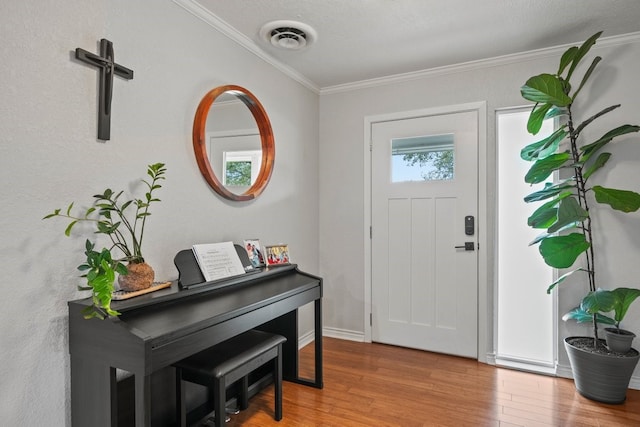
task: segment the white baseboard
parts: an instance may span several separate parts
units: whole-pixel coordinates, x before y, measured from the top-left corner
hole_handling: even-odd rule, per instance
[[[364,342],[364,334],[360,332],[334,328],[326,328],[326,326],[323,330],[323,336],[351,341]],[[299,336],[298,341],[298,348],[301,349],[307,345],[313,342],[315,338],[313,329]]]
[[[497,362],[496,361],[496,356],[495,352],[491,352],[486,354],[486,363],[490,365],[495,366]]]
[[[360,332],[342,329],[327,327],[323,328],[323,336],[334,338],[347,340],[361,342],[365,341],[364,337],[364,333]]]
[[[301,349],[314,341],[315,335],[313,330],[310,331],[298,337],[298,349]]]
[[[564,365],[558,364],[556,367],[556,376],[569,379],[573,379],[572,371],[570,365]]]

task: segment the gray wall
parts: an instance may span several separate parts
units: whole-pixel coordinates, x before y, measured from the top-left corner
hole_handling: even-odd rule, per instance
[[[525,105],[518,88],[533,74],[556,71],[561,49],[539,54],[520,55],[436,71],[409,79],[390,80],[388,84],[367,88],[365,84],[353,85],[352,90],[327,90],[320,94],[320,257],[321,274],[325,280],[325,328],[333,335],[361,339],[365,337],[365,314],[370,310],[365,305],[365,263],[364,232],[365,189],[364,118],[370,116],[481,101],[487,101],[487,154],[486,211],[479,213],[479,223],[487,223],[487,241],[479,243],[488,253],[486,280],[487,289],[480,292],[481,315],[479,329],[481,359],[490,359],[493,351],[493,294],[494,282],[496,158],[495,149],[495,109]],[[622,108],[588,127],[587,135],[594,139],[611,129],[625,123],[640,124],[640,88],[637,77],[640,66],[640,39],[636,35],[601,41],[591,53],[605,57],[596,76],[592,77],[590,87],[581,93],[579,103],[594,103],[585,110],[578,106],[586,118],[610,104],[621,103]],[[640,265],[637,261],[640,250],[640,213],[625,215],[602,208],[596,215],[597,277],[601,287],[639,286]],[[621,138],[608,149],[613,153],[611,168],[592,177],[603,185],[624,188],[640,192],[640,182],[637,173],[640,156],[640,134],[631,137]],[[563,314],[578,303],[586,288],[583,283],[565,283],[559,294],[559,312]],[[559,328],[560,339],[572,334],[589,334],[588,328],[560,321]],[[640,302],[630,310],[625,322],[627,329],[640,330]],[[561,369],[569,364],[562,348],[559,354]],[[540,283],[540,292],[545,292],[548,283]]]
[[[113,0],[0,2],[0,76],[0,173],[2,177],[0,213],[0,262],[3,274],[3,306],[0,312],[0,423],[8,426],[69,425],[69,358],[67,350],[67,301],[87,296],[75,288],[82,282],[75,267],[83,261],[83,243],[87,235],[63,236],[66,221],[40,221],[44,215],[75,200],[78,208],[91,204],[91,196],[107,188],[140,191],[139,183],[149,163],[166,162],[168,177],[158,195],[163,202],[154,206],[145,236],[145,255],[160,280],[178,278],[172,258],[180,250],[197,243],[260,238],[263,244],[289,243],[294,259],[303,270],[318,273],[318,95],[265,63],[171,1]],[[191,142],[191,125],[200,98],[209,90],[224,83],[244,86],[259,98],[270,117],[276,141],[276,159],[273,177],[267,189],[256,201],[237,204],[222,200],[207,186],[196,165]],[[99,39],[106,38],[114,43],[116,61],[134,70],[134,80],[115,79],[111,141],[96,142],[97,70],[71,59],[76,46],[96,53]]]

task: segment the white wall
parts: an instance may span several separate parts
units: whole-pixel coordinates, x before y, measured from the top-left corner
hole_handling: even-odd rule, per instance
[[[411,80],[396,79],[378,87],[355,86],[353,90],[325,90],[320,96],[320,266],[325,285],[325,327],[337,335],[364,338],[364,319],[370,308],[365,306],[365,272],[364,229],[364,204],[363,191],[365,187],[364,142],[364,117],[368,116],[481,101],[486,101],[488,110],[487,165],[487,212],[479,212],[479,224],[486,220],[488,241],[479,243],[489,254],[487,277],[488,289],[480,294],[480,304],[486,306],[485,318],[479,319],[481,344],[489,354],[493,351],[493,300],[495,233],[493,225],[495,220],[496,159],[495,152],[495,109],[526,105],[518,90],[528,77],[539,73],[556,71],[561,49],[544,55],[525,55],[478,64],[474,67],[459,67],[427,73]],[[640,66],[640,43],[637,36],[600,42],[591,52],[605,57],[596,76],[592,77],[591,89],[581,92],[581,102],[595,102],[585,113],[585,117],[611,104],[622,103],[622,108],[608,118],[592,124],[588,133],[594,138],[623,123],[640,124],[640,88],[637,77]],[[597,273],[601,286],[618,285],[639,286],[640,265],[637,261],[640,250],[640,213],[625,215],[604,210],[597,213],[596,225],[599,231],[595,238],[598,248]],[[614,171],[593,176],[602,184],[640,191],[640,182],[637,173],[640,156],[640,135],[619,140],[612,148]],[[587,285],[567,283],[560,291],[559,310],[563,313],[576,305]],[[560,339],[572,334],[588,334],[586,327],[560,322]],[[640,302],[630,310],[626,323],[627,328],[640,331]],[[561,347],[560,365],[568,366],[566,355]],[[540,283],[540,292],[545,293],[547,283]]]
[[[45,214],[74,200],[79,207],[90,203],[92,195],[108,188],[135,190],[149,163],[166,162],[167,177],[145,234],[145,257],[155,268],[158,279],[177,279],[173,258],[176,252],[195,243],[260,238],[263,243],[289,243],[294,261],[310,273],[318,273],[318,95],[282,74],[169,0],[151,2],[144,0],[70,0],[63,2],[26,0],[25,2],[0,2],[0,141],[0,224],[3,301],[0,318],[0,419],[5,426],[69,425],[69,359],[67,349],[67,301],[87,296],[75,289],[81,282],[75,269],[82,261],[85,235],[63,236],[65,221],[40,221]],[[221,200],[206,184],[197,167],[191,145],[191,123],[200,98],[211,88],[223,84],[238,84],[252,91],[261,101],[271,119],[276,142],[275,170],[269,186],[256,201],[238,204]],[[97,70],[71,59],[76,46],[96,53],[100,37],[113,41],[116,61],[134,70],[136,76],[130,81],[115,78],[110,142],[96,142]]]

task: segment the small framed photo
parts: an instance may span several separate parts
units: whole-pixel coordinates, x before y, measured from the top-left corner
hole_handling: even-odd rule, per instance
[[[262,250],[259,239],[247,239],[243,241],[243,245],[251,262],[252,266],[258,268],[264,266],[265,264],[264,256]]]
[[[284,244],[278,245],[265,246],[265,260],[267,267],[272,266],[285,265],[290,264],[290,255],[288,245]]]

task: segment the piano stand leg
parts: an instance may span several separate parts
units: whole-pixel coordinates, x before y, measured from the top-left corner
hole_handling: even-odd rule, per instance
[[[151,427],[151,419],[150,415],[151,409],[151,377],[140,373],[134,373],[135,385],[135,422],[136,427]]]
[[[211,422],[214,426],[215,425],[216,417],[214,413],[214,416],[212,416],[207,419],[207,423]],[[225,415],[225,423],[230,421],[231,420],[229,416]]]

